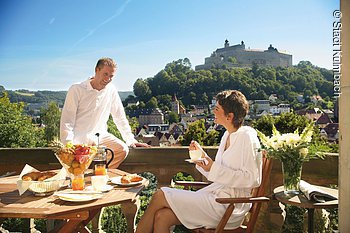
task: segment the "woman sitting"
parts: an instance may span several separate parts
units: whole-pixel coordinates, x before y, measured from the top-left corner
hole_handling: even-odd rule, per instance
[[[169,232],[172,226],[181,224],[190,229],[203,227],[208,228],[215,228],[221,219],[226,209],[226,206],[216,202],[215,198],[238,197],[250,197],[252,188],[259,186],[261,182],[261,168],[262,162],[261,155],[258,151],[260,146],[256,131],[252,128],[247,126],[242,126],[244,119],[249,109],[249,105],[244,95],[240,91],[231,90],[220,92],[216,97],[217,102],[214,110],[215,118],[215,123],[219,124],[225,127],[226,131],[222,138],[214,161],[208,156],[197,142],[192,141],[188,150],[201,150],[204,161],[196,162],[196,167],[207,179],[213,183],[206,187],[197,191],[182,190],[164,187],[157,191],[153,196],[150,204],[138,224],[136,233],[160,233]],[[248,202],[243,204],[235,204],[235,208],[231,217],[226,225],[225,229],[233,229],[239,227],[251,206]]]

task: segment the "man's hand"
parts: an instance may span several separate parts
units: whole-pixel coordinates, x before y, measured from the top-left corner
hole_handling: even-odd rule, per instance
[[[151,146],[145,143],[144,143],[136,142],[138,143],[134,143],[129,146],[133,148],[138,147],[143,147],[150,148]]]

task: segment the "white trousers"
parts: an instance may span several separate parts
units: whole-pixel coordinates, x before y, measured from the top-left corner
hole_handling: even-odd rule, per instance
[[[124,161],[127,156],[129,152],[129,148],[128,147],[124,142],[113,135],[111,134],[105,134],[100,136],[100,145],[104,146],[110,149],[114,152],[114,157],[113,161],[109,164],[108,168],[116,168]],[[110,153],[108,153],[107,160],[108,162],[111,157]]]

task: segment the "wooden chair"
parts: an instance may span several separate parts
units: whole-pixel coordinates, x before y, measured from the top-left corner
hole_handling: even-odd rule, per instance
[[[270,198],[264,197],[264,193],[268,185],[269,177],[271,172],[272,164],[271,160],[264,157],[262,167],[262,181],[260,186],[252,190],[252,197],[248,198],[217,198],[216,201],[222,204],[229,204],[221,220],[215,229],[208,229],[202,228],[192,229],[191,232],[202,233],[207,233],[211,232],[218,233],[224,232],[239,233],[250,233],[253,231],[255,224],[257,220],[260,209],[263,202],[268,202]],[[225,226],[231,215],[234,209],[234,203],[252,203],[252,206],[248,214],[245,219],[244,223],[239,227],[235,229],[231,230],[224,230]],[[202,187],[209,184],[208,182],[195,182],[179,181],[175,181],[175,184],[185,186],[185,189],[196,186]]]

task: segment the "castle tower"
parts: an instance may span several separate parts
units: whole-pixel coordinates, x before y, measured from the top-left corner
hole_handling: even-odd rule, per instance
[[[225,42],[224,47],[225,48],[229,47],[229,42],[226,38]]]

